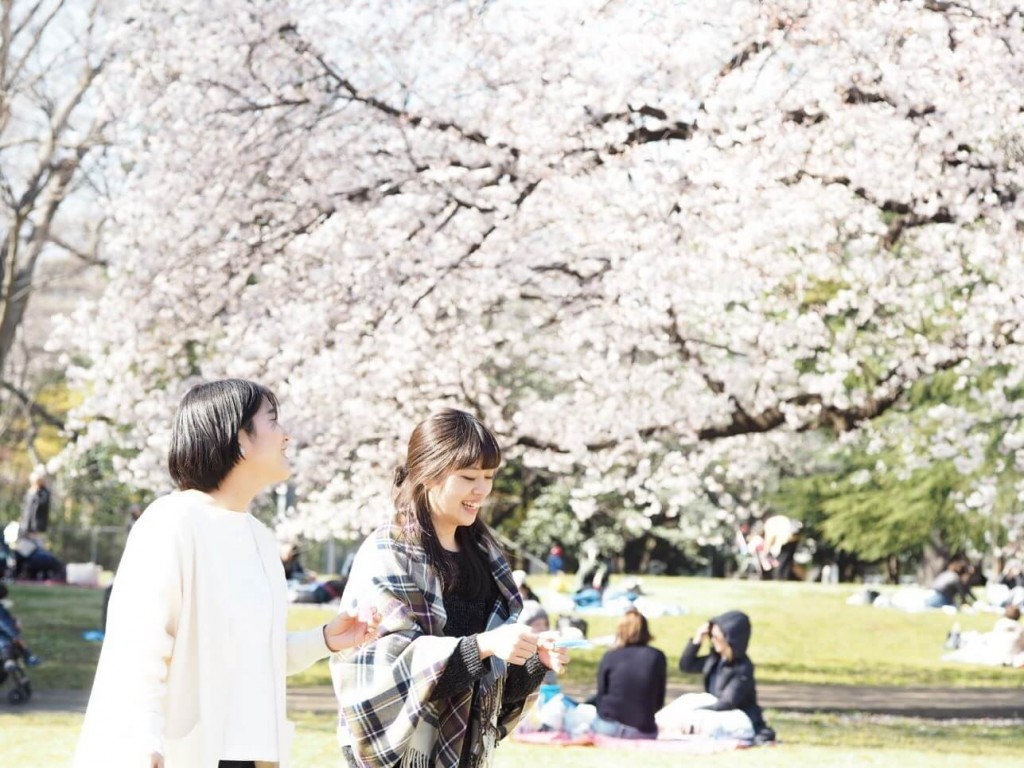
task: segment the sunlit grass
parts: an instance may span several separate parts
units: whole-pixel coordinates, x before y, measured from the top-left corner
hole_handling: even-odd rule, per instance
[[[955,619],[965,629],[989,630],[997,617],[992,614],[960,614],[954,618],[940,612],[911,614],[889,609],[845,605],[847,596],[864,588],[858,585],[829,585],[670,577],[644,578],[644,589],[657,601],[685,607],[688,615],[651,618],[655,642],[670,658],[670,682],[695,682],[677,671],[675,663],[688,636],[706,618],[733,608],[749,612],[754,626],[750,654],[757,666],[758,682],[957,687],[1020,687],[1024,682],[1022,670],[939,662],[944,637]],[[14,585],[10,588],[29,643],[48,663],[31,671],[36,688],[84,688],[89,687],[100,646],[82,640],[83,631],[100,627],[102,591],[69,587]],[[574,651],[566,685],[591,686],[603,650]],[[288,620],[292,629],[314,626],[332,617],[331,610],[301,605],[292,607]],[[289,680],[291,686],[329,685],[326,661]],[[616,617],[587,616],[592,637],[614,632]],[[550,597],[548,577],[530,577],[543,597]]]
[[[44,665],[29,670],[34,689],[88,688],[91,684],[99,654],[99,644],[83,641],[82,633],[100,628],[103,590],[75,587],[14,584],[8,586],[10,595],[14,602],[13,612],[23,625],[23,637],[33,652],[44,659]]]
[[[1024,685],[1024,673],[1020,670],[940,662],[943,641],[954,620],[965,630],[990,631],[997,616],[990,613],[947,615],[938,611],[913,614],[868,606],[847,606],[847,597],[864,589],[862,585],[829,585],[794,582],[785,583],[676,577],[644,578],[644,590],[658,602],[682,606],[688,611],[687,615],[652,618],[650,624],[657,645],[670,658],[669,683],[695,680],[679,672],[675,664],[687,639],[698,625],[710,617],[733,608],[750,614],[754,628],[749,654],[756,664],[758,680],[764,683],[795,683],[954,687],[1019,687]],[[566,684],[587,686],[594,680],[603,649],[574,652]],[[312,626],[330,617],[331,613],[314,607],[296,607],[290,616],[294,627]],[[591,637],[614,633],[616,617],[586,615]],[[326,664],[320,664],[291,681],[293,685],[329,684]],[[548,576],[530,577],[543,599],[551,596]]]
[[[901,718],[846,715],[798,715],[769,711],[767,715],[781,736],[777,746],[709,755],[691,756],[599,749],[591,747],[571,748],[538,747],[505,742],[498,749],[494,768],[519,768],[525,765],[556,765],[560,768],[619,768],[624,761],[649,767],[684,765],[699,761],[702,766],[757,766],[761,768],[891,766],[902,768],[1008,768],[1019,765],[1022,743],[1019,723],[981,721],[965,722],[940,722]],[[10,715],[0,708],[0,746],[5,766],[65,766],[70,759],[82,720],[82,715],[23,712]],[[297,768],[341,765],[331,716],[292,714],[298,725],[292,764]]]
[[[656,600],[686,607],[688,615],[651,619],[656,644],[675,661],[687,636],[707,617],[735,607],[750,613],[755,627],[750,651],[761,682],[797,682],[931,686],[1022,686],[1022,671],[939,663],[943,639],[954,619],[942,613],[915,614],[846,605],[844,600],[861,586],[755,582],[666,577],[644,579],[645,588]],[[497,752],[496,768],[557,764],[559,768],[617,768],[626,760],[646,766],[680,765],[698,760],[705,766],[755,766],[759,768],[894,766],[901,768],[1008,768],[1019,764],[1024,744],[1019,725],[988,721],[950,722],[856,715],[807,715],[769,710],[766,716],[783,741],[779,746],[713,755],[689,756],[577,748],[545,748],[505,742]],[[47,663],[30,671],[35,690],[89,687],[100,646],[82,640],[82,631],[99,628],[102,591],[64,587],[15,585],[10,589],[28,641]],[[74,746],[82,716],[16,710],[0,700],[0,747],[5,765],[66,765]],[[299,723],[293,766],[340,766],[332,715],[296,714]],[[592,686],[601,650],[575,653],[567,685]],[[288,615],[291,629],[310,627],[329,619],[333,612],[313,606],[294,606]],[[289,681],[295,686],[330,685],[326,663],[322,662]],[[963,629],[989,630],[993,614],[956,616]],[[589,616],[591,636],[612,633],[617,618]],[[548,579],[531,579],[544,596]],[[671,680],[684,680],[672,665]]]

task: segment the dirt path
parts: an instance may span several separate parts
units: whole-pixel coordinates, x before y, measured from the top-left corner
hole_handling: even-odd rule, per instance
[[[954,689],[919,688],[900,688],[812,685],[765,685],[758,686],[760,704],[769,709],[809,712],[859,712],[939,719],[956,718],[974,719],[997,718],[1024,719],[1024,687],[1013,689],[958,688]],[[14,707],[0,700],[0,714],[15,714],[20,711],[85,712],[88,693],[80,690],[49,690],[35,692],[28,707]],[[296,711],[335,713],[336,709],[333,691],[326,687],[288,689],[289,710]],[[668,699],[696,689],[671,684],[668,691]],[[568,687],[567,692],[577,698],[585,698],[591,692],[575,687]]]

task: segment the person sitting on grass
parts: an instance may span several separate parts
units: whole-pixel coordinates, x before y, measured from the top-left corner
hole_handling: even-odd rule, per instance
[[[619,621],[614,648],[606,653],[600,663],[597,678],[596,706],[598,715],[591,727],[599,735],[633,739],[655,739],[658,735],[655,713],[664,706],[667,671],[667,661],[663,652],[648,645],[652,639],[646,618],[636,608],[629,608]]]
[[[990,632],[959,632],[959,624],[955,625],[947,639],[947,647],[954,649],[942,657],[942,661],[951,661],[998,666],[1024,666],[1024,626],[1019,621],[1021,613],[1020,609],[1013,605],[1008,605]]]
[[[532,599],[524,599],[522,610],[516,622],[529,626],[532,632],[539,635],[550,631],[550,617],[539,601]],[[549,669],[545,674],[543,680],[543,685],[558,685],[557,673]],[[516,572],[512,572],[514,578]]]
[[[299,545],[294,542],[286,542],[281,544],[280,548],[282,565],[284,570],[286,580],[290,582],[295,582],[304,584],[315,580],[315,575],[307,571],[301,561],[301,551]]]
[[[14,545],[15,563],[15,577],[19,579],[38,581],[66,581],[66,567],[56,556],[45,548],[39,539],[28,535],[20,535]]]
[[[679,664],[679,669],[685,673],[703,673],[705,694],[684,694],[658,713],[657,720],[660,730],[686,735],[690,734],[761,742],[774,740],[774,732],[766,726],[757,698],[753,664],[746,654],[752,632],[749,616],[739,611],[729,611],[713,619],[701,627],[684,648]],[[708,654],[698,655],[705,640],[710,640],[712,648]]]
[[[926,596],[924,602],[925,606],[932,608],[955,607],[975,602],[971,589],[971,581],[974,571],[973,567],[966,561],[958,558],[951,561],[947,566],[934,580],[930,586],[930,591]]]
[[[529,601],[539,602],[539,598],[532,590],[526,582],[526,572],[522,570],[513,570],[512,577],[521,597],[524,602]]]

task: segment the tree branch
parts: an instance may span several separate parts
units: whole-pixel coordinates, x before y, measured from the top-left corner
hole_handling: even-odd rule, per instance
[[[15,396],[27,409],[31,415],[40,419],[49,425],[55,427],[60,430],[64,430],[64,422],[59,418],[50,413],[47,409],[40,405],[30,396],[18,388],[6,381],[0,381],[0,387]]]
[[[796,407],[820,406],[820,412],[816,418],[797,428],[800,433],[828,427],[838,432],[848,432],[862,424],[882,415],[898,403],[912,382],[895,386],[887,395],[872,398],[862,406],[843,408],[825,404],[820,395],[804,393],[787,399],[775,407],[767,408],[756,414],[749,413],[735,396],[728,396],[733,409],[729,423],[706,427],[697,431],[696,436],[699,442],[708,442],[736,436],[767,433],[782,426],[786,421],[785,406]],[[514,446],[550,451],[562,454],[570,452],[561,445],[524,435],[515,441]],[[677,432],[670,426],[650,426],[636,431],[642,440],[673,435]],[[618,440],[605,440],[586,444],[587,450],[597,452],[616,447]],[[958,356],[936,365],[936,371],[949,370],[964,361],[965,357]],[[876,386],[881,387],[891,381],[898,372],[893,369],[877,381]]]
[[[411,308],[414,309],[435,290],[438,285],[452,272],[464,263],[483,246],[488,238],[497,229],[498,224],[494,223],[484,231],[478,240],[474,243],[455,261],[443,270],[430,286],[412,303]],[[516,211],[535,190],[540,182],[536,181],[527,186],[514,202],[514,207]]]
[[[107,266],[108,262],[96,255],[98,251],[98,237],[94,236],[93,241],[90,248],[84,250],[70,244],[60,236],[51,233],[49,236],[49,241],[69,254],[89,265],[98,266]]]
[[[301,54],[310,56],[319,64],[323,71],[350,99],[410,126],[428,128],[442,132],[452,132],[468,142],[505,151],[515,158],[520,156],[520,150],[504,142],[492,142],[481,132],[468,129],[451,120],[435,120],[391,105],[378,98],[362,93],[353,83],[334,68],[326,59],[301,37],[295,24],[281,26],[278,32],[283,39],[290,40],[296,51]]]

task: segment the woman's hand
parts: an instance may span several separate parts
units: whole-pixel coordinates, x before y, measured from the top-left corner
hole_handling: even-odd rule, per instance
[[[542,663],[557,674],[563,674],[570,661],[569,649],[554,646],[561,634],[557,631],[549,631],[538,634],[538,656]]]
[[[349,648],[355,647],[376,637],[381,618],[375,608],[357,610],[353,608],[338,615],[330,622],[324,626],[323,631],[325,643],[330,651],[336,652]]]
[[[153,752],[155,753],[151,753],[150,760],[150,768],[164,768],[164,760],[162,754]]]
[[[698,646],[702,644],[704,640],[710,637],[711,627],[710,621],[701,627],[693,637],[693,643]]]
[[[510,664],[523,665],[530,656],[537,652],[537,636],[526,624],[511,623],[489,631],[481,633],[476,636],[481,659],[495,656]]]

